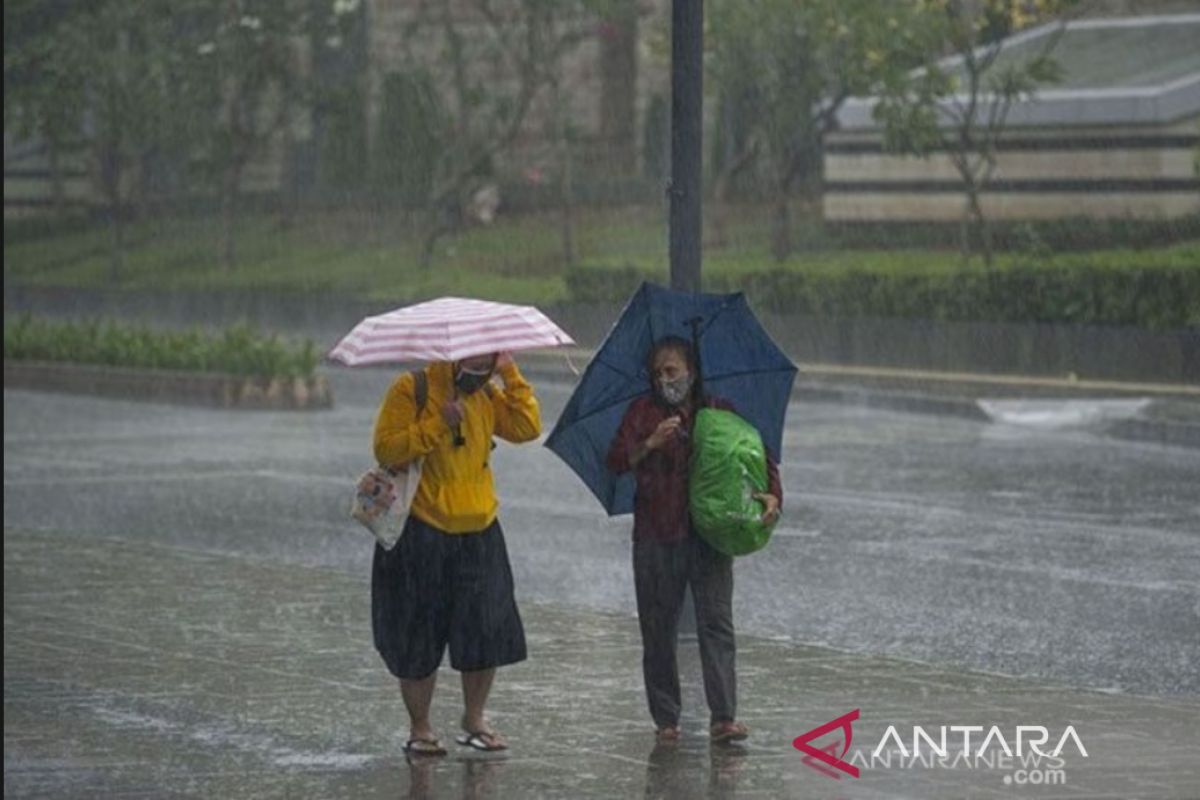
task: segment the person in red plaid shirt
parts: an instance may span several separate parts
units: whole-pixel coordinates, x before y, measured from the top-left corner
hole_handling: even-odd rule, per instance
[[[694,600],[705,691],[711,714],[712,741],[745,740],[749,728],[736,720],[735,640],[732,615],[733,559],[713,549],[697,535],[690,521],[688,494],[691,430],[697,408],[694,349],[684,338],[667,337],[654,344],[647,361],[653,391],[631,402],[608,452],[607,467],[617,475],[633,470],[636,482],[633,537],[633,566],[643,649],[643,668],[648,704],[661,743],[678,741],[681,700],[676,654],[677,629],[686,590],[690,584]],[[782,493],[777,465],[768,457],[769,491],[755,496],[764,504],[764,521],[771,522],[780,514]],[[704,397],[703,406],[736,411],[727,399]]]

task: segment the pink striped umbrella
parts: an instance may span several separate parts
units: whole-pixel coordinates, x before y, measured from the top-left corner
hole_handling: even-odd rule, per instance
[[[447,297],[402,308],[362,320],[330,351],[329,358],[351,366],[384,363],[431,361],[453,361],[494,352],[528,350],[575,344],[573,339],[536,308],[481,300]]]

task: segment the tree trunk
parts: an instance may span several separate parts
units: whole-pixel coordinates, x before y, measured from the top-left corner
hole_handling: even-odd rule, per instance
[[[109,276],[110,284],[115,285],[119,283],[124,273],[125,259],[125,245],[124,214],[120,188],[118,170],[116,174],[117,182],[108,187],[109,214],[113,245],[111,253]]]
[[[555,125],[555,136],[558,142],[560,171],[559,185],[561,212],[561,234],[564,265],[570,271],[576,264],[573,191],[573,160],[567,128],[560,81],[556,78],[552,81],[552,101],[554,105]]]
[[[120,197],[110,199],[110,221],[113,238],[113,248],[111,253],[109,277],[111,285],[115,285],[119,283],[124,272],[125,256],[125,237],[122,206]]]
[[[990,268],[992,263],[991,230],[981,205],[980,187],[973,183],[967,186],[967,212],[965,216],[966,228],[964,232],[964,252],[968,259],[974,252],[974,243],[979,242],[985,266]]]
[[[422,273],[427,275],[430,269],[437,242],[453,228],[441,220],[441,210],[437,207],[431,214],[432,218],[427,227],[427,232],[423,239],[418,264]]]
[[[714,197],[713,233],[712,246],[723,247],[728,244],[728,226],[731,213],[730,196],[735,178],[754,161],[757,154],[757,148],[752,143],[732,157],[728,163],[722,168],[715,182],[713,193]]]
[[[222,183],[221,201],[222,225],[220,248],[220,263],[225,271],[232,271],[235,265],[237,205],[243,163],[238,159],[234,159],[226,168]]]
[[[781,186],[775,197],[772,229],[771,248],[773,256],[776,262],[783,262],[792,252],[793,247],[792,240],[790,207],[787,186]]]
[[[601,79],[600,102],[600,134],[608,151],[610,164],[614,171],[623,174],[634,173],[637,165],[636,140],[636,118],[637,78],[638,14],[636,0],[620,0],[611,4],[613,10],[601,27],[600,44],[600,67]]]
[[[47,140],[47,146],[51,188],[52,206],[55,216],[62,218],[66,211],[65,191],[61,165],[61,149],[58,142],[53,136]]]
[[[981,241],[985,267],[990,269],[993,265],[994,248],[993,241],[993,232],[991,222],[984,213],[980,202],[977,208],[978,217],[977,222]]]
[[[122,203],[122,165],[118,146],[109,141],[102,144],[98,152],[100,187],[108,206],[110,228],[112,235],[112,249],[110,253],[109,281],[113,284],[119,283],[124,271],[125,251],[124,225]]]
[[[290,230],[295,222],[297,211],[298,180],[295,171],[295,152],[296,146],[291,103],[286,101],[288,106],[282,115],[285,120],[281,128],[283,168],[282,167],[279,190],[278,225],[281,230]]]
[[[970,219],[969,200],[964,205],[963,213],[960,218],[959,231],[959,236],[960,254],[963,266],[969,265],[972,253],[970,238],[971,223]]]

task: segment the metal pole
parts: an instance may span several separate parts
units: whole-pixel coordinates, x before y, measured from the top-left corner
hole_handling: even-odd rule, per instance
[[[669,221],[669,247],[671,288],[681,291],[698,292],[701,287],[701,198],[702,184],[703,0],[672,0],[672,42],[671,83],[672,87],[670,212]],[[697,638],[694,600],[690,586],[686,591],[679,626],[679,634],[688,641]]]
[[[672,99],[670,213],[669,227],[671,288],[684,291],[700,291],[701,259],[702,121],[703,0],[672,0]]]

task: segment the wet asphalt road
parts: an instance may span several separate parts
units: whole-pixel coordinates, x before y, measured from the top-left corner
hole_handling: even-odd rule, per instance
[[[768,550],[737,562],[735,609],[739,630],[864,652],[1041,678],[1076,686],[1155,694],[1200,692],[1200,451],[1103,438],[1083,430],[1032,430],[947,418],[805,402],[790,409],[784,452],[785,519]],[[5,391],[5,526],[59,529],[331,566],[363,575],[366,611],[370,543],[346,516],[351,482],[367,465],[374,409],[391,376],[385,371],[333,372],[337,409],[315,413],[227,412],[14,391]],[[567,468],[543,446],[501,446],[494,459],[503,506],[501,514],[522,600],[633,612],[628,518],[611,520]],[[566,383],[538,381],[547,432],[570,392]]]

